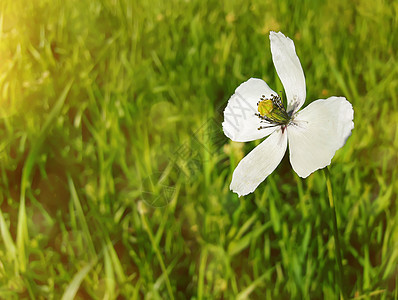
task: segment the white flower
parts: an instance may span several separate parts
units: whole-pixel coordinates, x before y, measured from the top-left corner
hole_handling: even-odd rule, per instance
[[[305,178],[315,171],[329,165],[336,151],[344,145],[354,126],[352,105],[343,97],[333,97],[314,101],[302,110],[298,111],[305,101],[306,94],[305,77],[292,40],[281,33],[270,32],[271,51],[274,64],[279,77],[284,87],[287,99],[287,111],[283,106],[280,97],[261,79],[252,78],[242,84],[235,90],[235,94],[229,99],[228,104],[224,112],[223,128],[225,135],[234,141],[241,142],[252,141],[270,135],[266,139],[241,160],[233,174],[230,189],[240,196],[252,193],[263,180],[273,172],[283,158],[289,142],[290,161],[294,170],[300,177]]]

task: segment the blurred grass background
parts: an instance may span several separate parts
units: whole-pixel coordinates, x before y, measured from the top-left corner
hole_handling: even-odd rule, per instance
[[[398,219],[397,215],[398,87],[398,2],[383,0],[284,1],[114,0],[26,1],[2,0],[0,7],[0,299],[302,299],[338,298],[337,272],[325,181],[322,171],[302,180],[292,171],[287,156],[278,168],[253,194],[240,198],[228,190],[232,173],[239,160],[259,142],[235,144],[224,137],[220,127],[226,102],[240,83],[251,77],[263,78],[276,92],[283,89],[272,64],[268,35],[270,30],[281,31],[293,39],[306,76],[308,103],[316,99],[343,95],[353,104],[355,128],[345,147],[338,151],[330,168],[336,200],[345,274],[344,289],[354,299],[398,299]]]

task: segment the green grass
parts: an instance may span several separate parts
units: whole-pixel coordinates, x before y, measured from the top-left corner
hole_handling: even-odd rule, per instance
[[[253,194],[240,198],[228,189],[236,163],[259,142],[240,144],[229,141],[221,131],[222,111],[237,85],[251,77],[263,78],[276,92],[283,89],[272,64],[268,35],[270,30],[281,31],[293,39],[306,76],[308,102],[333,95],[344,96],[353,104],[355,128],[347,143],[334,157],[330,169],[336,208],[345,276],[344,289],[354,299],[398,299],[398,218],[397,214],[398,164],[398,4],[394,1],[217,1],[213,0],[127,1],[98,0],[92,1],[4,0],[0,5],[0,298],[11,299],[320,299],[338,299],[338,275],[325,178],[319,170],[304,181],[293,172],[287,157]]]

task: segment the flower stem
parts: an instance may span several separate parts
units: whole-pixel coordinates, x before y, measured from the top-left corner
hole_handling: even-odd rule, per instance
[[[328,192],[329,203],[332,214],[333,232],[334,236],[335,246],[336,258],[339,270],[338,282],[340,287],[341,299],[348,299],[348,298],[343,287],[344,277],[344,272],[342,262],[340,243],[338,232],[336,213],[333,196],[332,188],[329,171],[327,167],[326,167],[322,170],[324,170],[324,174],[326,179],[326,183]]]

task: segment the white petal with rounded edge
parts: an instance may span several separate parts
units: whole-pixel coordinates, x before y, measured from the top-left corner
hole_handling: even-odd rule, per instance
[[[257,104],[260,100],[260,98],[263,94],[266,98],[271,98],[271,94],[277,95],[263,80],[255,78],[250,78],[249,80],[243,83],[235,90],[235,94],[229,99],[227,106],[224,111],[224,121],[222,125],[225,135],[234,141],[241,142],[245,142],[260,139],[274,132],[278,128],[272,127],[259,130],[257,129],[261,126],[267,126],[268,123],[262,123],[260,118],[255,115],[258,111]]]
[[[279,126],[279,129],[272,134],[240,161],[233,174],[230,188],[233,192],[237,193],[239,197],[253,192],[261,182],[265,180],[266,177],[272,173],[279,164],[285,154],[287,146],[287,133],[283,134]]]
[[[291,111],[295,112],[305,103],[306,93],[305,76],[300,62],[295,50],[294,42],[290,38],[286,37],[283,33],[279,32],[278,33],[271,31],[270,34],[271,51],[274,64],[278,75],[284,87],[287,98],[287,112],[290,113]]]
[[[343,97],[331,97],[327,99],[316,100],[294,116],[293,124],[289,125],[287,129],[289,143],[290,159],[294,171],[301,177],[305,178],[315,171],[329,165],[336,151],[344,145],[352,130],[354,128],[353,117],[354,112],[351,104]]]

